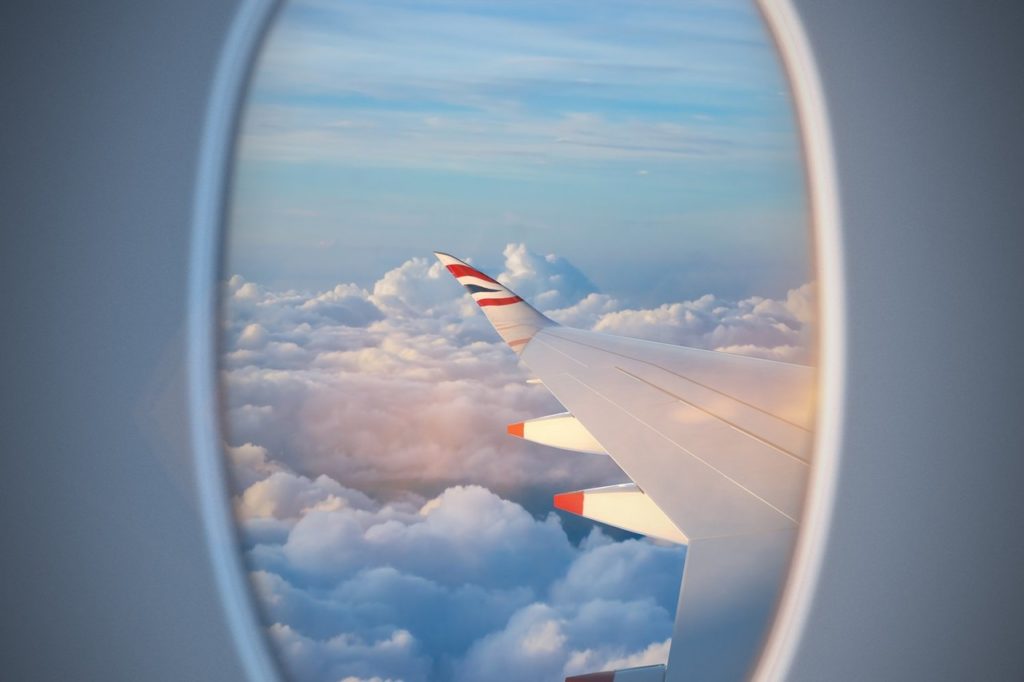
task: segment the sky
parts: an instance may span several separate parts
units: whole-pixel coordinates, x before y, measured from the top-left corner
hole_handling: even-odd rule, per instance
[[[316,682],[529,681],[666,661],[685,551],[552,510],[553,493],[626,481],[609,457],[562,452],[506,436],[506,424],[563,410],[517,361],[464,291],[430,255],[437,248],[470,260],[561,323],[596,331],[812,364],[814,296],[799,157],[792,114],[776,58],[753,7],[741,2],[508,3],[461,1],[420,3],[303,1],[284,5],[258,62],[240,132],[225,259],[222,375],[226,448],[245,557],[270,640],[289,679]]]
[[[241,229],[229,231],[228,271],[272,286],[323,289],[343,279],[368,287],[380,273],[434,249],[477,258],[481,267],[499,267],[501,249],[510,241],[525,242],[538,251],[571,254],[597,285],[648,305],[714,292],[724,296],[778,295],[810,279],[803,175],[791,104],[777,56],[752,3],[745,1],[627,2],[450,0],[441,2],[330,2],[307,0],[285,5],[257,64],[242,127],[231,218]]]

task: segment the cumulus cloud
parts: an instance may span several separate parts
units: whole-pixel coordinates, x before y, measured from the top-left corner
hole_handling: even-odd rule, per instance
[[[236,276],[227,283],[224,376],[228,432],[232,443],[256,443],[272,449],[279,460],[297,473],[313,477],[322,473],[361,489],[405,488],[412,477],[433,491],[444,485],[476,482],[507,493],[543,480],[555,486],[595,485],[622,480],[618,470],[605,458],[567,455],[524,444],[505,435],[505,424],[559,411],[559,404],[540,386],[525,384],[528,375],[498,338],[472,301],[434,258],[414,258],[385,273],[369,291],[345,284],[323,293],[275,292]],[[564,258],[536,255],[519,243],[506,247],[505,277],[511,284],[535,281],[531,291],[556,306],[594,286]]]
[[[572,327],[588,329],[593,328],[604,315],[617,311],[621,307],[619,301],[606,294],[591,292],[574,304],[558,309],[545,311],[548,316],[561,324]]]
[[[382,310],[393,316],[399,316],[405,319],[426,317],[460,312],[460,297],[453,294],[449,275],[435,258],[430,256],[414,258],[387,272],[374,284],[372,300]]]
[[[253,323],[245,326],[239,335],[237,343],[237,348],[242,349],[257,350],[265,347],[268,339],[267,329],[258,323]]]
[[[663,664],[667,661],[671,643],[671,639],[667,639],[661,642],[654,642],[642,650],[625,656],[609,658],[601,652],[589,649],[574,652],[564,667],[566,676],[581,674],[596,670],[615,670]]]
[[[272,518],[285,520],[298,517],[312,510],[335,509],[343,506],[366,507],[370,500],[361,492],[345,488],[329,477],[322,475],[313,480],[284,471],[279,471],[250,485],[239,498],[239,512],[247,518]]]
[[[385,565],[450,586],[485,582],[493,586],[508,587],[524,584],[535,586],[550,583],[568,562],[572,549],[554,514],[539,522],[519,505],[503,499],[479,486],[456,486],[445,491],[412,514],[398,506],[387,506],[376,514],[350,513],[347,505],[334,509],[310,509],[292,530],[282,550],[291,565],[308,576],[328,583],[361,568]]]
[[[596,292],[596,288],[587,277],[567,260],[554,254],[541,255],[530,251],[525,244],[507,244],[504,250],[505,269],[497,278],[540,310],[546,311],[571,305]]]
[[[657,546],[645,540],[612,541],[596,528],[584,542],[572,544],[554,512],[538,519],[519,505],[478,486],[455,486],[426,501],[415,497],[383,504],[323,476],[312,481],[277,468],[236,495],[236,509],[246,537],[253,585],[285,669],[292,679],[333,681],[344,678],[421,680],[556,680],[575,663],[602,663],[637,655],[669,636],[683,559],[681,548]],[[268,533],[267,520],[277,522],[276,533]]]
[[[244,490],[253,484],[283,469],[280,464],[270,459],[266,448],[249,443],[238,446],[226,446],[225,451],[229,461],[232,481],[238,490]]]
[[[571,540],[558,517],[536,499],[559,489],[576,489],[626,480],[610,458],[558,452],[505,436],[505,424],[562,410],[542,386],[526,384],[528,376],[470,299],[432,257],[423,256],[398,265],[367,289],[345,283],[323,292],[275,291],[236,276],[225,283],[223,382],[234,501],[253,585],[286,670],[296,681],[543,680],[608,668],[665,661],[681,573],[682,550],[641,540],[614,541],[597,529],[581,540]],[[791,290],[784,299],[753,297],[734,302],[711,295],[642,309],[602,291],[565,258],[509,243],[498,278],[563,324],[654,340],[790,360],[807,360],[815,291],[810,283]]]
[[[608,460],[554,452],[509,439],[504,434],[505,424],[561,410],[543,387],[524,383],[529,376],[498,338],[473,303],[431,256],[412,259],[385,273],[370,290],[343,284],[325,292],[272,291],[236,276],[227,283],[224,369],[230,441],[262,444],[297,473],[315,477],[322,472],[355,487],[376,490],[408,484],[411,472],[432,491],[449,484],[478,483],[506,493],[541,481],[578,487],[622,480]],[[650,309],[634,308],[608,294],[598,292],[586,276],[561,256],[534,253],[523,244],[508,244],[500,279],[563,324],[647,339],[793,361],[807,361],[814,286],[800,286],[782,300],[753,297],[733,303],[708,294],[695,300],[667,303]]]
[[[429,661],[417,652],[418,645],[409,632],[397,630],[385,639],[368,641],[358,636],[342,633],[327,640],[314,640],[300,634],[287,625],[276,623],[270,627],[271,638],[279,652],[284,655],[289,673],[296,679],[311,680],[365,679],[376,680],[383,679],[374,673],[384,671],[388,679],[407,680],[423,680],[429,668]]]
[[[601,332],[674,344],[806,364],[813,361],[812,340],[815,287],[810,282],[789,291],[784,301],[756,296],[738,301],[721,300],[710,293],[693,300],[663,304],[654,308],[642,309],[622,307],[615,300],[603,295],[590,295],[574,305],[554,312],[551,317],[567,324],[584,325]]]
[[[382,317],[381,310],[367,299],[367,292],[354,285],[339,284],[333,289],[307,299],[297,308],[302,311],[309,312],[344,326],[363,326]]]

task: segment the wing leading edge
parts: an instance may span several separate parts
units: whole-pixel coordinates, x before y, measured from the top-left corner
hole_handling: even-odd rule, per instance
[[[558,447],[584,439],[588,446],[568,449],[608,453],[633,482],[628,485],[557,495],[555,506],[602,522],[688,545],[683,579],[665,682],[689,679],[740,680],[755,662],[787,569],[803,499],[810,450],[813,370],[803,366],[614,336],[560,326],[488,276],[450,255],[437,253],[442,263],[470,292],[505,341],[569,412],[509,427],[510,433]],[[487,293],[470,288],[479,282],[488,283]],[[528,438],[530,422],[546,429],[533,428],[538,437]]]

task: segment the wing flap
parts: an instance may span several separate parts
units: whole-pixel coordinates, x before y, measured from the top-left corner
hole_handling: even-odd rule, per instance
[[[507,430],[509,434],[532,442],[572,451],[593,454],[608,454],[601,445],[578,419],[570,413],[566,412],[532,419],[508,425]]]
[[[662,509],[633,483],[628,483],[554,495],[554,506],[559,509],[632,532],[684,545],[688,540],[672,522]]]

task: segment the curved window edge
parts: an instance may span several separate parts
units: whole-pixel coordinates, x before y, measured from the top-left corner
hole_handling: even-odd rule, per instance
[[[243,564],[227,484],[226,464],[222,451],[217,367],[220,260],[225,211],[230,186],[231,158],[235,142],[240,112],[250,76],[265,35],[279,5],[278,0],[241,0],[226,33],[217,61],[208,96],[199,151],[194,192],[188,277],[187,350],[188,410],[198,498],[208,552],[225,617],[235,645],[237,655],[250,681],[276,682],[281,676],[262,627]]]
[[[819,294],[818,301],[818,398],[813,449],[814,455],[797,543],[774,623],[751,679],[761,681],[785,679],[801,642],[818,582],[830,530],[841,454],[846,368],[846,347],[845,277],[843,269],[841,215],[828,111],[818,67],[799,12],[790,0],[755,0],[783,61],[797,116],[804,159]]]
[[[280,3],[275,0],[241,0],[227,33],[218,58],[205,113],[195,185],[189,260],[187,328],[189,418],[199,503],[208,551],[225,614],[240,659],[249,679],[270,682],[279,680],[278,666],[266,639],[238,548],[237,534],[226,483],[226,465],[221,451],[217,367],[220,255],[231,164],[239,115],[249,78],[264,37]],[[797,651],[814,594],[830,527],[840,454],[845,372],[845,305],[840,213],[828,115],[818,70],[800,16],[790,0],[755,0],[779,51],[791,89],[799,125],[805,163],[819,292],[818,307],[819,346],[818,401],[814,448],[815,453],[798,541],[773,627],[753,676],[756,681],[784,678]]]

